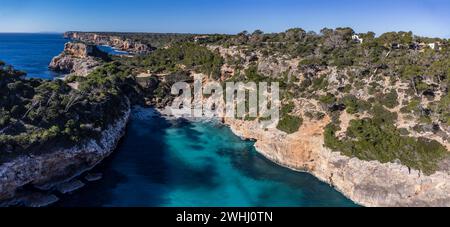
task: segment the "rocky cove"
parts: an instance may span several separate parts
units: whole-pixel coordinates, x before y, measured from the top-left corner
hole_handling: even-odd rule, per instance
[[[450,176],[448,171],[442,170],[431,175],[427,175],[417,170],[412,169],[399,163],[382,163],[378,161],[367,161],[349,157],[325,147],[324,142],[324,129],[330,122],[330,118],[326,117],[324,119],[304,121],[299,130],[291,135],[274,128],[270,129],[264,129],[258,120],[252,121],[229,118],[219,119],[236,135],[245,140],[255,141],[254,149],[267,159],[279,165],[296,171],[309,173],[331,186],[359,205],[369,207],[443,207],[450,206],[450,199],[448,195],[450,191]],[[170,111],[166,108],[158,109],[163,115],[172,116]]]
[[[304,171],[312,174],[322,181],[331,185],[358,204],[369,206],[447,206],[449,201],[445,194],[449,187],[447,183],[449,179],[447,173],[439,172],[429,176],[422,175],[417,171],[409,171],[407,167],[397,164],[384,164],[377,162],[369,162],[347,157],[323,147],[323,139],[321,125],[327,122],[312,122],[304,125],[298,133],[291,135],[287,135],[276,130],[268,131],[260,129],[258,122],[248,122],[230,119],[225,119],[225,124],[237,135],[244,139],[250,139],[256,141],[255,146],[256,150],[265,157],[273,162],[296,171]],[[59,150],[43,156],[19,159],[12,163],[2,164],[2,186],[3,198],[8,198],[13,195],[16,189],[31,184],[41,188],[51,189],[62,183],[67,182],[92,168],[113,152],[118,141],[123,135],[130,113],[129,109],[119,121],[103,133],[103,137],[99,142],[90,141],[85,145],[71,149]],[[19,196],[14,200],[10,200],[9,204],[21,202],[26,204],[31,202]]]
[[[273,162],[296,171],[310,173],[322,181],[332,186],[356,203],[365,206],[450,206],[450,201],[448,197],[450,190],[448,168],[442,168],[429,175],[406,166],[397,161],[382,163],[378,161],[366,161],[356,158],[349,157],[325,147],[324,132],[327,125],[334,120],[326,114],[323,118],[304,118],[300,128],[293,133],[288,134],[277,129],[264,130],[259,127],[258,121],[247,121],[232,119],[223,119],[224,123],[229,126],[232,131],[241,138],[256,141],[254,146],[259,153]],[[132,105],[128,104],[123,118],[102,132],[102,137],[108,140],[90,141],[85,145],[71,149],[52,152],[48,155],[24,157],[4,164],[1,172],[3,183],[0,191],[5,192],[0,198],[10,198],[21,193],[15,194],[17,189],[33,187],[45,189],[52,188],[53,184],[48,185],[49,182],[67,181],[85,170],[93,167],[110,154],[121,137],[129,118]],[[52,60],[52,65],[65,69],[70,72],[75,72],[76,65],[82,65],[91,59],[98,61],[92,70],[100,66],[100,58],[96,57],[95,50],[85,43],[67,43],[64,53]],[[276,57],[277,64],[270,59],[265,58],[261,53],[252,53],[250,58],[244,55],[245,67],[251,68],[251,62],[258,61],[263,62],[255,69],[269,74],[283,74],[284,71],[293,69],[298,63],[296,59],[285,62]],[[306,74],[309,78],[315,74],[327,78],[332,82],[344,84],[338,74],[336,69],[330,68],[321,71],[312,66]],[[161,77],[171,78],[171,74],[149,75],[141,75],[140,79],[149,79],[150,83],[143,83],[145,92],[153,93],[154,85],[164,84],[168,79]],[[151,101],[147,103],[162,107],[166,106],[170,100],[166,97],[153,98],[150,94]],[[235,70],[229,65],[225,64],[222,68],[222,79],[227,76],[233,76]],[[298,103],[304,100],[295,100],[294,113],[304,116],[308,106],[303,109],[299,108]],[[343,131],[348,125],[350,120],[345,120],[346,114],[340,115]],[[219,48],[218,53],[222,55],[233,55],[228,48]],[[289,81],[302,73],[295,70],[287,74]],[[46,168],[60,170],[61,175],[45,172]],[[87,36],[87,38],[97,40],[97,44],[103,43],[102,38]],[[418,136],[434,136],[421,131]],[[403,84],[396,85],[395,89],[400,92]],[[320,110],[318,104],[314,104],[312,110]],[[85,69],[77,76],[89,74]],[[342,90],[342,87],[330,87],[330,89]],[[440,141],[447,146],[445,138]],[[208,47],[214,51],[217,47]],[[191,135],[190,139],[195,139],[195,135]],[[12,202],[24,202],[19,199]],[[197,145],[193,147],[202,150]],[[223,150],[218,153],[223,156]],[[155,82],[155,78],[162,81]],[[174,137],[178,138],[175,132]]]
[[[141,147],[155,146],[165,150],[167,146],[174,146],[178,140],[178,135],[183,135],[185,129],[190,135],[185,140],[193,155],[201,151],[202,145],[195,145],[195,136],[201,136],[202,132],[192,133],[191,126],[182,124],[170,130],[183,130],[172,133],[175,144],[170,145],[159,145],[163,140],[156,135],[166,134],[159,131],[165,128],[166,120],[153,117],[145,117],[137,123],[143,129],[136,129],[136,123],[131,124],[132,129],[127,129],[131,118],[140,119],[140,114],[133,113],[135,117],[131,117],[132,108],[129,100],[125,99],[127,103],[123,109],[122,114],[101,132],[100,138],[83,141],[77,145],[69,148],[53,149],[42,151],[37,154],[24,155],[4,163],[0,166],[1,202],[0,206],[17,206],[38,207],[54,204],[70,204],[67,206],[89,206],[101,197],[96,197],[97,193],[88,193],[95,198],[82,204],[83,199],[78,200],[78,194],[95,186],[91,181],[99,180],[103,175],[107,185],[108,179],[120,182],[121,178],[108,172],[104,174],[96,174],[99,169],[93,169],[100,165],[117,150],[117,144],[128,130],[130,134],[128,139],[149,141],[143,139],[140,130],[150,130],[147,135],[157,137],[147,145]],[[212,135],[216,135],[216,145],[211,145],[207,154],[222,159],[227,152],[234,151],[226,156],[238,162],[242,169],[238,171],[234,170],[235,167],[226,165],[219,168],[232,168],[217,172],[225,174],[228,178],[218,189],[211,191],[211,198],[217,197],[219,193],[230,193],[231,201],[226,200],[219,203],[213,203],[218,199],[210,199],[205,201],[195,200],[205,196],[202,187],[209,187],[220,184],[209,178],[216,170],[204,175],[213,165],[209,156],[200,166],[198,170],[174,159],[169,170],[182,172],[173,176],[176,185],[170,186],[166,189],[175,190],[186,187],[198,188],[203,196],[189,195],[182,196],[168,205],[159,205],[164,206],[180,206],[186,204],[186,198],[193,198],[192,205],[204,204],[205,206],[230,205],[254,206],[258,204],[266,206],[323,206],[350,206],[354,205],[338,193],[308,176],[299,176],[283,168],[276,167],[258,157],[243,162],[242,157],[253,156],[248,143],[232,136],[222,127],[211,127],[207,124],[196,127],[206,127],[206,131],[211,134],[206,137],[210,141]],[[158,162],[165,162],[164,156],[168,155],[161,151],[155,154],[147,153],[151,156],[142,156],[142,160],[149,159],[156,159],[154,164],[146,164],[140,169],[145,169],[145,175],[154,172],[166,172],[166,168],[158,166]],[[123,160],[145,151],[130,144],[126,144],[125,148],[130,147],[127,153],[121,145],[118,163],[128,164]],[[125,198],[125,204],[142,206],[157,205],[158,199],[144,200],[140,197],[138,201],[130,200],[129,196],[125,191],[121,197]],[[297,183],[292,179],[297,179],[309,182],[309,186],[303,189],[289,185]],[[138,188],[143,193],[160,194],[159,190],[152,189],[142,186]],[[222,144],[224,137],[232,141],[233,146]],[[266,190],[269,188],[280,191],[269,196]],[[125,187],[128,192],[133,184],[125,183]],[[106,187],[107,195],[116,187]],[[258,160],[258,167],[252,170],[251,166],[255,166],[254,159]],[[75,205],[69,202],[72,197],[76,200]],[[296,199],[288,199],[286,195],[295,196]],[[182,147],[173,151],[186,151]],[[134,159],[131,165],[139,165]],[[315,195],[316,190],[324,193]],[[228,176],[233,170],[235,175]],[[154,181],[160,178],[154,175]],[[196,193],[187,191],[183,193]],[[193,160],[198,160],[194,155]],[[249,180],[247,174],[251,174]],[[179,125],[178,120],[174,122]]]
[[[298,133],[288,135],[275,129],[271,130],[263,130],[257,122],[252,122],[225,118],[224,123],[239,137],[256,141],[255,146],[256,150],[265,157],[273,162],[296,171],[307,172],[312,174],[320,180],[329,184],[357,203],[366,206],[448,206],[449,202],[446,193],[449,189],[449,177],[447,173],[438,172],[430,176],[421,175],[418,171],[410,171],[407,167],[397,164],[383,164],[375,161],[369,162],[347,157],[323,147],[323,127],[327,124],[327,120],[304,123]],[[31,185],[37,188],[52,190],[96,166],[114,151],[119,140],[124,135],[125,129],[130,117],[131,105],[121,118],[102,133],[102,137],[99,141],[91,140],[82,145],[70,149],[56,150],[40,156],[24,157],[0,166],[1,184],[1,199],[8,202],[4,204],[33,204],[36,198],[30,199],[29,195],[16,190]]]
[[[255,150],[266,158],[279,165],[296,171],[309,173],[331,186],[356,203],[368,207],[443,207],[450,206],[450,199],[447,194],[450,190],[450,174],[446,171],[439,171],[431,175],[426,175],[417,170],[413,170],[399,163],[381,163],[377,161],[366,161],[345,156],[324,146],[324,129],[330,122],[329,118],[318,120],[305,121],[297,133],[287,134],[277,129],[263,129],[259,121],[247,121],[231,118],[224,118],[220,120],[230,128],[233,133],[243,139],[255,141]],[[163,115],[171,116],[170,111],[163,108],[159,110]]]
[[[232,133],[227,126],[214,119],[183,119],[162,115],[153,108],[134,107],[132,113],[126,134],[114,153],[92,171],[103,173],[103,178],[98,182],[85,184],[86,186],[70,195],[63,196],[56,206],[61,207],[89,207],[93,206],[122,207],[189,207],[193,206],[210,207],[224,206],[229,207],[251,207],[255,206],[266,207],[311,207],[324,206],[351,207],[356,205],[338,192],[309,174],[297,172],[278,166],[255,151],[253,141],[243,140]]]

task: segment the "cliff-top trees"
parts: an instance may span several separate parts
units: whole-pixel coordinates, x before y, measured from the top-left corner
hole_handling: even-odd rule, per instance
[[[411,32],[388,32],[383,34],[377,39],[380,44],[383,45],[387,45],[389,46],[393,44],[399,44],[408,45],[412,43],[413,41],[413,33]]]
[[[68,86],[65,81],[61,80],[48,81],[35,79],[25,79],[19,76],[24,74],[16,71],[12,68],[3,65],[0,69],[0,163],[10,158],[35,152],[41,152],[70,145],[88,139],[96,139],[100,132],[116,120],[122,113],[126,104],[125,98],[129,93],[125,91],[126,77],[120,77],[121,73],[127,73],[113,64],[109,64],[87,77],[79,79],[80,87],[84,87],[83,91],[75,90]]]
[[[332,123],[325,129],[325,145],[330,148],[337,150],[348,156],[370,161],[377,160],[383,163],[399,161],[404,165],[414,169],[419,170],[427,174],[431,174],[437,170],[439,161],[448,156],[446,149],[438,142],[422,138],[405,137],[400,134],[399,130],[392,125],[386,124],[381,124],[370,119],[364,119],[360,120],[352,120],[347,131],[347,137],[344,139],[338,139],[335,134],[338,130]]]
[[[220,71],[221,67],[224,63],[224,61],[220,55],[202,46],[190,43],[181,43],[181,44],[173,46],[167,49],[160,49],[149,55],[138,60],[137,64],[144,68],[148,68],[155,73],[171,72],[186,69],[195,70],[199,72],[204,73],[214,78],[218,79],[220,75]]]

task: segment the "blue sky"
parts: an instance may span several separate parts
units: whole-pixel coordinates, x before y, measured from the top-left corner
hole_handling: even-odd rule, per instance
[[[73,0],[0,0],[0,32],[61,32],[69,30],[96,31],[125,31],[201,33],[235,33],[245,30],[252,31],[256,29],[260,29],[266,32],[280,32],[292,27],[301,27],[307,30],[319,31],[323,27],[331,28],[348,26],[354,28],[358,32],[374,31],[378,34],[388,31],[412,31],[417,34],[422,35],[450,38],[450,1],[446,0],[208,0]]]

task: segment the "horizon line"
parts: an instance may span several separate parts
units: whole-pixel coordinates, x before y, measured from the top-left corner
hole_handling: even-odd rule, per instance
[[[162,32],[140,31],[112,31],[114,30],[107,31],[103,31],[99,30],[95,31],[84,30],[67,30],[65,31],[35,31],[37,32],[29,31],[0,31],[0,34],[63,34],[69,32],[97,33],[129,33],[133,34],[134,33],[139,34],[137,33],[150,34],[173,34],[194,35],[236,35],[241,32],[233,33],[204,33],[182,32]],[[312,30],[306,30],[300,27],[294,27],[283,30],[285,31],[269,32],[264,32],[264,34],[277,34],[285,32],[290,29],[300,28],[308,32],[315,32],[316,34],[320,34],[320,30],[327,28],[334,30],[340,28],[350,28],[357,34],[365,34],[369,32],[374,32],[372,31],[361,32],[355,31],[353,28],[346,26],[333,27],[335,28],[324,27],[318,31]],[[398,30],[397,31],[393,30],[394,31],[386,31],[379,34],[375,33],[377,38],[378,37],[383,34],[391,32],[412,32],[414,36],[418,37],[446,39],[450,40],[450,35],[444,36],[433,36],[423,35],[416,33],[412,31]],[[252,34],[252,31],[248,30],[244,30],[240,32],[246,31]],[[261,29],[255,29],[255,31]]]

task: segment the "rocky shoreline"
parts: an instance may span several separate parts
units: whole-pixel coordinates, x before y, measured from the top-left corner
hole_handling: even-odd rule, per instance
[[[0,165],[0,201],[3,201],[0,206],[8,206],[16,204],[26,203],[30,204],[28,196],[20,197],[20,191],[25,187],[33,187],[42,190],[51,190],[58,187],[58,185],[66,184],[83,173],[93,168],[112,153],[125,133],[126,126],[130,117],[131,109],[130,103],[128,101],[128,107],[124,112],[122,117],[120,118],[106,130],[102,132],[100,139],[96,140],[92,139],[81,145],[67,149],[61,149],[52,151],[42,155],[20,157],[12,161]]]
[[[280,165],[296,171],[308,172],[324,182],[328,183],[356,203],[368,207],[395,207],[406,206],[411,207],[434,206],[450,206],[450,175],[446,172],[437,172],[430,176],[423,175],[418,171],[409,169],[405,166],[394,163],[383,164],[377,161],[365,161],[345,156],[324,147],[323,134],[323,127],[329,120],[305,123],[297,134],[288,135],[275,129],[267,131],[260,128],[258,123],[231,119],[226,119],[225,122],[235,134],[243,138],[256,140],[255,146],[257,151],[270,160]]]

